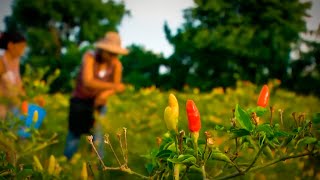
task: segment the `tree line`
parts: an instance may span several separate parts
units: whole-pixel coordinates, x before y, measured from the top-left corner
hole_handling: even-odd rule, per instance
[[[230,87],[235,86],[237,80],[246,80],[258,84],[262,84],[272,79],[280,79],[282,87],[301,93],[320,95],[320,42],[316,40],[320,33],[316,31],[307,31],[305,18],[312,2],[302,2],[298,0],[285,0],[281,1],[269,0],[248,0],[224,1],[194,0],[194,6],[184,10],[184,22],[174,34],[168,25],[164,23],[163,30],[169,43],[175,48],[172,55],[166,58],[161,54],[156,54],[138,45],[132,44],[129,48],[130,54],[121,58],[124,69],[124,81],[133,85],[138,88],[154,85],[161,89],[175,89],[180,90],[187,85],[191,87],[197,87],[204,92],[216,87]],[[123,18],[131,15],[124,3],[119,1],[83,0],[51,0],[41,1],[13,0],[12,5],[12,14],[5,19],[6,30],[17,30],[22,32],[27,36],[29,50],[22,65],[29,64],[35,68],[50,67],[47,77],[56,69],[60,69],[60,75],[51,86],[51,92],[61,91],[68,92],[72,89],[73,81],[79,67],[82,53],[88,48],[92,48],[92,44],[108,30],[113,30],[117,31]],[[300,33],[311,33],[315,40],[305,40]]]

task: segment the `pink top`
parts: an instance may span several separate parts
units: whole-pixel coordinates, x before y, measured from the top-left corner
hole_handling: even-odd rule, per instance
[[[95,96],[101,91],[90,88],[84,86],[83,83],[82,79],[83,69],[83,63],[82,63],[79,74],[78,75],[76,81],[76,87],[72,94],[73,97],[75,97],[83,99],[90,99],[95,98]],[[114,66],[111,66],[106,69],[100,70],[99,72],[98,67],[98,63],[96,60],[94,63],[94,71],[93,69],[94,74],[94,78],[103,81],[108,82],[112,82],[114,78]],[[83,62],[87,55],[88,56],[93,56],[93,58],[95,58],[95,54],[92,52],[86,52],[82,60]]]
[[[0,78],[0,89],[1,93],[0,94],[9,95],[9,94],[14,95],[11,93],[16,92],[11,90],[14,90],[10,88],[19,88],[17,89],[18,91],[20,90],[22,86],[22,82],[20,74],[19,62],[19,58],[15,59],[14,60],[9,62],[4,54],[0,59],[4,65],[5,71]]]

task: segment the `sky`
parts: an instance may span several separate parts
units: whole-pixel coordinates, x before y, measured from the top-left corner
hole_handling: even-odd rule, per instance
[[[173,51],[173,47],[168,42],[165,37],[163,26],[166,20],[173,33],[180,27],[184,21],[183,16],[183,10],[193,6],[193,0],[124,0],[127,9],[131,11],[131,17],[125,16],[119,28],[119,32],[121,36],[123,46],[128,46],[132,44],[142,45],[147,50],[153,51],[155,53],[162,53],[166,57],[170,56]],[[309,12],[311,17],[307,19],[307,27],[309,30],[313,30],[317,29],[320,23],[320,0],[313,0],[313,6]],[[11,13],[10,4],[12,0],[0,0],[0,31],[4,30],[3,20],[5,16]]]
[[[163,28],[165,21],[167,21],[169,28],[175,33],[178,27],[180,27],[184,21],[183,16],[183,9],[193,6],[193,0],[125,0],[126,7],[131,11],[131,17],[125,17],[120,27],[120,33],[122,40],[124,44],[129,45],[133,43],[138,44],[144,46],[146,50],[151,50],[156,53],[160,53],[162,52],[165,56],[169,56],[173,51],[173,47],[167,42]]]

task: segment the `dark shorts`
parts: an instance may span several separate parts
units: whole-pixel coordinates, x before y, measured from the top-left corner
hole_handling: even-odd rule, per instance
[[[69,118],[68,123],[69,129],[75,136],[79,136],[83,134],[89,134],[91,131],[93,127],[94,123],[94,99],[83,99],[72,97],[70,100]]]

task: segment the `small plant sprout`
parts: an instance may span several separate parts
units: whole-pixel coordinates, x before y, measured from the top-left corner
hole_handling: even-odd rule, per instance
[[[124,138],[125,144],[125,161],[127,165],[128,163],[128,153],[127,138],[127,128],[123,127]]]
[[[296,112],[293,112],[292,115],[295,122],[296,127],[300,127],[299,126],[296,116]]]
[[[283,126],[283,114],[284,110],[282,109],[278,109],[278,113],[279,111],[281,125]]]
[[[273,115],[274,111],[275,111],[273,106],[270,106],[270,127],[272,125],[273,117]]]

